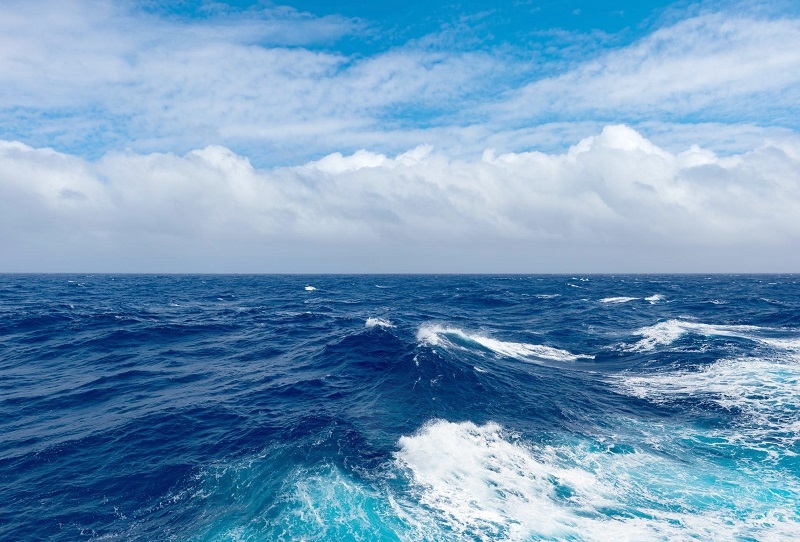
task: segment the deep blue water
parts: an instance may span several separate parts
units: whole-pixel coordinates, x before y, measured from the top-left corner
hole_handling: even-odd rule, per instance
[[[800,279],[797,275],[726,276],[236,276],[0,275],[0,540],[617,540],[798,540],[800,536]]]

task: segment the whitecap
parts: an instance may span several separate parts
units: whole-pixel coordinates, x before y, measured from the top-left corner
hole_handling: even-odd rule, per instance
[[[601,299],[600,300],[601,303],[610,303],[614,304],[625,303],[638,299],[639,298],[633,297],[625,297],[622,296],[618,297],[609,297]]]
[[[409,469],[414,482],[418,485],[421,504],[436,511],[458,537],[484,540],[502,538],[520,539],[535,532],[548,536],[564,535],[570,532],[563,513],[548,497],[552,489],[545,467],[524,448],[503,438],[501,426],[494,423],[478,426],[470,422],[455,423],[439,420],[425,425],[416,435],[400,437],[398,444],[400,448],[395,457],[400,467]]]
[[[395,327],[389,320],[381,319],[382,318],[369,317],[365,322],[365,327],[370,328],[376,327],[387,328],[391,328]]]
[[[654,304],[664,299],[664,296],[660,294],[654,294],[654,295],[644,298],[644,299],[652,304]]]
[[[185,498],[195,500],[207,512],[192,528],[195,540],[473,540],[480,541],[509,540],[797,540],[800,535],[800,519],[797,512],[798,482],[793,473],[736,470],[736,463],[723,465],[699,457],[687,462],[674,445],[691,434],[684,428],[637,422],[638,439],[549,435],[543,443],[531,442],[493,422],[483,424],[431,420],[414,433],[400,437],[390,461],[376,468],[347,469],[324,461],[318,465],[304,464],[278,472],[273,454],[264,453],[202,468],[192,485],[162,501],[165,508]],[[666,452],[651,452],[638,441],[652,439],[665,443]],[[312,445],[317,446],[332,435],[324,431]]]
[[[800,520],[794,507],[798,484],[783,488],[786,478],[768,479],[727,469],[711,462],[688,463],[676,457],[612,441],[605,445],[590,439],[560,438],[547,445],[528,444],[493,421],[483,425],[435,420],[423,426],[416,434],[400,437],[395,458],[398,467],[408,472],[422,509],[434,511],[436,522],[444,524],[445,539],[510,540],[573,539],[577,540],[758,539],[796,539],[800,532]]]
[[[792,350],[800,350],[800,338],[775,338],[762,336],[765,332],[777,331],[771,328],[748,325],[732,325],[710,324],[673,319],[635,330],[632,335],[644,337],[634,344],[625,348],[630,351],[649,351],[661,345],[669,345],[689,333],[706,336],[721,336],[742,338],[781,349]]]
[[[800,387],[800,366],[794,360],[787,362],[754,357],[722,359],[698,370],[668,371],[644,375],[623,375],[619,386],[630,395],[659,402],[664,402],[693,397],[705,396],[727,409],[735,408],[753,413],[800,412],[800,396],[796,392]]]
[[[652,402],[664,404],[691,399],[710,402],[737,414],[733,430],[709,431],[715,436],[742,446],[775,451],[775,445],[785,453],[795,453],[790,451],[800,440],[800,396],[797,392],[800,387],[800,366],[797,359],[745,357],[739,358],[722,359],[699,370],[668,371],[649,374],[625,374],[613,385],[625,394]]]
[[[424,324],[418,329],[417,339],[420,344],[430,346],[441,346],[453,348],[464,348],[458,344],[454,343],[452,338],[461,343],[474,343],[501,356],[524,360],[536,358],[558,361],[574,361],[580,358],[591,359],[595,356],[587,355],[577,355],[565,350],[543,345],[502,341],[477,334],[469,334],[458,328],[441,326],[436,324]]]
[[[308,285],[304,287],[305,291],[314,291],[318,288],[313,287],[315,286]]]

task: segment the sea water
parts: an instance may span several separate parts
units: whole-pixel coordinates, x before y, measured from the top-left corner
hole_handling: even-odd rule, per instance
[[[789,275],[735,276],[271,276],[1,275],[0,280],[0,540],[177,540],[202,541],[344,540],[800,540],[800,277]]]

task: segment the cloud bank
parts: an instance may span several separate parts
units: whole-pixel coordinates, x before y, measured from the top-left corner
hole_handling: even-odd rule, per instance
[[[3,271],[74,271],[411,272],[546,272],[579,271],[775,271],[776,261],[780,271],[800,268],[800,137],[768,141],[749,152],[723,157],[695,145],[676,154],[662,149],[625,125],[610,125],[561,153],[531,152],[496,154],[491,148],[475,159],[458,158],[424,145],[392,157],[364,150],[348,155],[335,153],[299,166],[260,169],[225,147],[209,146],[180,156],[168,153],[145,154],[112,152],[95,161],[15,142],[0,141],[0,231],[15,233],[0,237]],[[763,251],[772,255],[770,262],[758,261]]]

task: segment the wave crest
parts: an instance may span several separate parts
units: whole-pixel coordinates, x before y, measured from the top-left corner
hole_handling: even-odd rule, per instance
[[[500,356],[523,360],[528,360],[532,358],[537,358],[558,361],[575,361],[581,358],[591,359],[595,356],[587,355],[577,355],[565,350],[543,345],[502,341],[477,334],[469,334],[458,328],[452,327],[446,327],[434,324],[425,324],[419,328],[416,338],[421,345],[462,348],[470,343],[475,344]]]
[[[369,317],[365,322],[365,327],[368,328],[380,327],[385,329],[386,328],[392,328],[396,326],[390,321],[385,319],[373,317]]]

